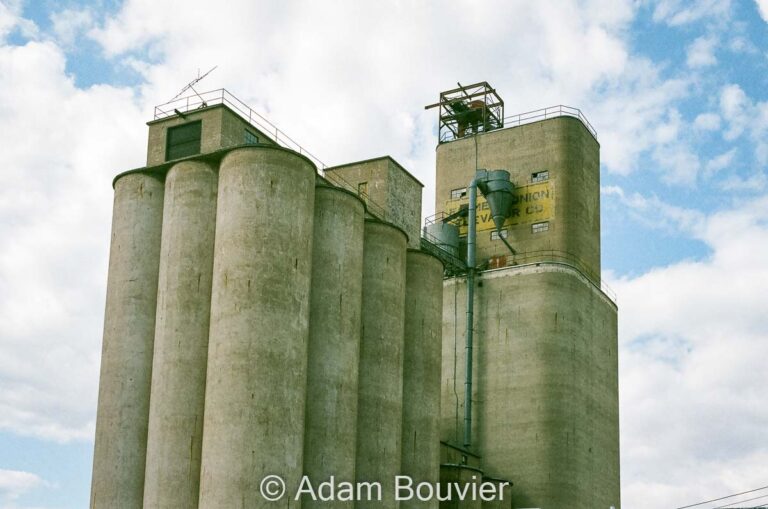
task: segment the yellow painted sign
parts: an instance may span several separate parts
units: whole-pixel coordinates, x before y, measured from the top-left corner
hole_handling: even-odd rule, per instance
[[[554,216],[554,187],[551,180],[519,187],[513,188],[513,203],[510,216],[504,223],[505,227],[551,220]],[[484,197],[478,191],[477,204],[477,231],[493,230],[495,227],[489,207]],[[468,196],[459,199],[447,200],[445,210],[445,214],[451,214],[459,210],[460,206],[468,206]],[[467,235],[467,218],[461,218],[460,235]]]

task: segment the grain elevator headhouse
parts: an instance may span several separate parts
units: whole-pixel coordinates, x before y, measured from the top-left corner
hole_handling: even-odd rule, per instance
[[[445,481],[480,471],[484,477],[512,480],[511,508],[604,509],[620,507],[618,410],[617,305],[600,280],[600,187],[599,144],[594,130],[580,110],[563,105],[504,118],[503,101],[487,82],[441,92],[439,102],[430,106],[438,109],[439,139],[436,151],[436,214],[425,221],[425,239],[466,262],[465,271],[454,270],[444,282],[441,424],[442,457],[441,476]]]

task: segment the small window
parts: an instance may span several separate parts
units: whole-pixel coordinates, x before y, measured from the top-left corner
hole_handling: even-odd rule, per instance
[[[500,238],[507,239],[508,237],[508,231],[507,229],[503,229],[499,232],[495,230],[492,231],[490,237],[492,241],[500,240]]]
[[[545,232],[549,230],[549,223],[548,221],[546,222],[541,222],[532,224],[531,230],[533,234]]]
[[[245,132],[244,139],[244,143],[247,144],[258,144],[259,140],[258,136],[254,133],[246,129]]]
[[[360,197],[367,198],[368,194],[368,183],[366,182],[359,182],[357,188],[358,194]]]
[[[547,169],[543,171],[539,171],[539,172],[532,173],[531,178],[531,182],[533,183],[547,181],[549,177],[549,173]]]
[[[166,153],[166,160],[172,160],[184,157],[195,155],[200,153],[201,145],[201,121],[196,121],[170,128],[167,130]]]
[[[465,188],[458,188],[460,189],[455,189],[451,190],[451,194],[450,195],[452,200],[456,199],[460,199],[466,196],[467,194],[467,189]]]

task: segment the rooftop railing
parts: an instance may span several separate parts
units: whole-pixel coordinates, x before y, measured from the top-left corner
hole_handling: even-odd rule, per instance
[[[552,118],[564,116],[569,116],[579,119],[593,136],[597,140],[597,134],[595,129],[584,115],[580,109],[563,105],[557,105],[536,110],[504,117],[504,127],[514,127]]]
[[[278,144],[295,151],[307,157],[322,171],[327,167],[324,163],[264,117],[226,90],[224,88],[179,98],[158,106],[154,107],[154,118],[158,119],[170,117],[180,112],[186,112],[205,107],[220,104],[226,105],[251,125],[256,128]]]

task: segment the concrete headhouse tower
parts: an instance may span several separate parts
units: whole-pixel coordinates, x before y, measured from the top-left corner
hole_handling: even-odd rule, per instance
[[[480,469],[486,477],[508,479],[514,483],[511,508],[604,509],[620,507],[617,335],[617,305],[600,285],[600,252],[599,147],[594,130],[579,110],[562,106],[504,119],[502,100],[486,82],[444,92],[435,106],[440,108],[440,140],[436,150],[436,216],[427,220],[426,232],[434,243],[466,253],[469,184],[480,170],[507,170],[512,189],[503,224],[495,223],[489,203],[478,194],[476,206],[476,275],[474,279],[474,344],[467,345],[467,279],[462,274],[444,281],[441,437],[444,463]],[[461,468],[443,466],[443,478],[453,475],[448,471]],[[471,356],[471,377],[467,377],[467,351]],[[469,386],[471,399],[464,393]]]

